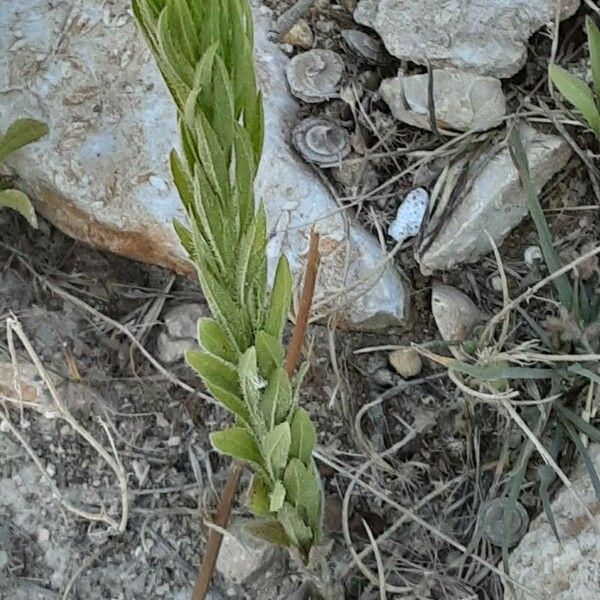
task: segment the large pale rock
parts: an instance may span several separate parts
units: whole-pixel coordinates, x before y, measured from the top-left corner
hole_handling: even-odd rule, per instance
[[[129,0],[115,0],[107,4],[86,0],[75,3],[64,0],[3,0],[0,21],[0,122],[4,128],[14,117],[27,115],[43,119],[50,125],[50,136],[11,157],[9,163],[21,176],[36,199],[36,209],[70,235],[91,244],[145,262],[159,264],[186,274],[192,271],[171,225],[173,217],[182,218],[179,201],[173,188],[168,167],[168,153],[178,140],[174,108],[165,86],[132,17]],[[285,251],[298,278],[303,270],[311,225],[316,222],[322,236],[321,249],[323,266],[316,298],[319,310],[341,306],[341,318],[351,324],[384,325],[402,318],[405,298],[399,275],[389,264],[382,265],[383,253],[374,238],[348,220],[318,178],[297,158],[286,141],[299,109],[288,93],[284,74],[287,58],[266,36],[271,23],[266,10],[256,10],[256,59],[259,82],[265,94],[266,144],[256,186],[257,195],[264,200],[268,216],[270,265],[274,264],[279,250]]]
[[[511,159],[509,150],[506,146],[500,150],[496,148],[484,153],[470,168],[470,191],[460,202],[457,208],[447,216],[440,205],[427,227],[424,239],[428,244],[427,234],[440,224],[439,231],[430,246],[417,254],[422,272],[427,275],[437,270],[448,270],[464,263],[471,263],[492,250],[488,233],[499,246],[506,236],[528,214],[527,203],[520,184],[518,172]],[[523,124],[519,130],[529,162],[530,170],[536,187],[539,192],[545,183],[556,173],[565,166],[571,154],[570,146],[560,137],[541,133]]]
[[[563,488],[552,503],[552,510],[561,542],[556,540],[546,516],[542,514],[532,522],[529,531],[509,557],[510,574],[536,596],[531,595],[517,588],[516,595],[505,589],[505,600],[528,600],[533,597],[556,600],[597,600],[600,596],[600,535],[580,505],[569,491]],[[570,478],[574,491],[595,518],[596,527],[600,526],[600,503],[596,498],[589,474],[581,464]],[[594,444],[588,449],[596,470],[600,469],[600,445]]]
[[[433,102],[435,110],[436,126],[440,129],[450,129],[462,131],[474,130],[482,131],[498,126],[506,114],[506,102],[499,79],[455,70],[446,70],[435,69],[431,72],[433,76]],[[397,77],[384,80],[380,87],[381,96],[390,108],[394,117],[411,125],[431,130],[428,92],[429,74],[424,74],[405,76],[401,71]]]
[[[361,0],[355,12],[355,19],[360,23],[373,28],[379,33],[389,52],[396,57],[425,65],[429,61],[435,67],[454,67],[496,77],[511,77],[525,64],[528,39],[532,34],[554,18],[556,0],[418,0]],[[562,17],[570,16],[576,11],[580,0],[562,0]]]

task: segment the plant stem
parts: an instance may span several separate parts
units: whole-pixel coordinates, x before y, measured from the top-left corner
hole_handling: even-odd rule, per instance
[[[312,304],[320,259],[319,250],[319,235],[313,227],[311,231],[304,284],[295,325],[286,358],[285,369],[289,377],[293,374],[299,359]],[[222,541],[222,534],[217,529],[211,528],[209,534],[206,551],[199,570],[193,594],[192,600],[205,600],[215,568]],[[227,528],[243,467],[242,463],[235,460],[222,493],[214,522],[221,528]]]

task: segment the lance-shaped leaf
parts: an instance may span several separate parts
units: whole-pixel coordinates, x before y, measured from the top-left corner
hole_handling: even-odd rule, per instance
[[[264,326],[264,330],[273,337],[280,339],[282,334],[283,330],[291,304],[293,281],[289,264],[284,255],[279,259],[270,300],[270,304]]]
[[[286,489],[284,485],[281,481],[276,481],[272,491],[270,495],[270,505],[269,507],[271,512],[278,512],[282,508],[286,495]]]
[[[47,134],[49,130],[47,124],[34,119],[19,119],[13,123],[5,133],[0,138],[0,163],[2,163],[7,156],[25,146],[38,140]]]
[[[211,394],[226,408],[246,422],[250,420],[250,413],[242,398],[242,392],[239,383],[236,369],[214,355],[196,350],[189,350],[186,354],[186,359],[188,363],[200,376]]]
[[[583,116],[593,131],[600,136],[600,113],[597,108],[592,90],[581,80],[564,69],[552,63],[549,68],[549,73],[552,81],[563,95]]]
[[[262,467],[262,458],[258,446],[253,437],[245,427],[233,427],[228,429],[210,434],[210,439],[213,446],[216,450],[239,460],[250,462]]]
[[[0,190],[0,208],[10,208],[20,213],[29,223],[33,228],[37,228],[37,219],[35,211],[27,195],[20,191],[15,189],[7,189],[5,190]]]
[[[270,500],[269,495],[270,493],[269,486],[261,475],[255,474],[253,477],[248,493],[248,505],[252,513],[258,516],[268,516],[270,513]]]
[[[301,460],[306,465],[310,464],[312,453],[316,443],[316,434],[314,426],[310,420],[308,413],[302,408],[298,408],[293,417],[291,425],[291,440],[290,455]]]
[[[205,318],[199,320],[198,329],[198,340],[202,349],[234,365],[237,363],[238,356],[238,352],[229,339],[226,332],[218,322],[213,319]]]
[[[291,386],[288,375],[282,367],[271,373],[269,378],[267,387],[263,393],[261,400],[261,409],[266,425],[269,430],[274,428],[278,424],[286,420],[292,406],[293,399]]]
[[[282,366],[284,358],[284,350],[280,341],[276,338],[261,330],[257,333],[255,341],[259,373],[262,377],[266,378],[271,373]]]
[[[263,454],[266,464],[270,467],[274,475],[285,468],[288,460],[290,450],[291,436],[290,427],[289,423],[285,422],[276,426],[273,430],[269,431],[262,442]]]
[[[278,519],[281,523],[287,535],[294,545],[300,548],[309,548],[313,537],[310,527],[305,524],[298,513],[297,509],[290,504],[286,502],[278,513]]]
[[[597,103],[600,102],[600,31],[591,18],[588,16],[586,19],[586,26],[589,49],[591,67],[594,87]]]

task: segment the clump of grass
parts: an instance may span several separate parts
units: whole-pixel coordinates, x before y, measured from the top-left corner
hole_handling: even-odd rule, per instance
[[[4,134],[0,136],[0,164],[11,154],[23,147],[40,139],[48,133],[48,129],[47,125],[39,121],[32,119],[21,119],[14,122]],[[19,190],[11,188],[0,180],[0,208],[5,207],[15,210],[25,217],[32,227],[37,228],[37,218],[33,207],[29,199],[26,194]]]
[[[514,427],[508,427],[504,447],[499,449],[498,464],[490,494],[504,499],[502,554],[504,568],[508,574],[508,549],[516,541],[509,536],[518,513],[516,504],[524,487],[537,491],[539,501],[557,538],[559,534],[551,509],[550,494],[558,479],[570,489],[570,482],[558,463],[560,456],[568,450],[577,454],[587,469],[597,497],[600,502],[600,479],[586,449],[586,439],[600,443],[600,431],[586,417],[583,399],[590,402],[595,388],[600,382],[598,367],[600,356],[600,301],[597,291],[600,280],[596,263],[600,247],[592,248],[567,265],[563,264],[553,245],[551,235],[530,174],[528,160],[516,127],[508,139],[512,158],[518,171],[530,214],[536,229],[548,276],[513,301],[509,298],[508,284],[498,249],[493,245],[503,284],[504,306],[485,326],[478,338],[454,347],[454,359],[421,351],[446,367],[450,378],[463,392],[468,403],[487,403],[495,406],[522,431],[521,443],[513,449],[508,436],[514,434]],[[550,304],[556,307],[556,315],[539,323],[519,306],[550,283],[555,291]],[[515,317],[524,317],[534,340],[515,339]],[[594,519],[587,508],[581,505],[589,518]],[[478,532],[480,538],[485,523]],[[536,451],[541,460],[535,460]]]

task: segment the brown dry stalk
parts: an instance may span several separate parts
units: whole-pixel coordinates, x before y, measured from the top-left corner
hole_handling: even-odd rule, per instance
[[[192,600],[205,600],[210,584],[222,542],[222,534],[216,528],[211,528],[209,532],[206,551],[197,577]],[[223,490],[214,521],[215,524],[221,528],[226,528],[228,524],[236,494],[237,489],[243,468],[242,464],[238,461],[234,461],[226,483]]]
[[[299,359],[312,304],[320,259],[319,248],[319,235],[313,226],[310,236],[309,247],[304,284],[298,310],[296,321],[288,349],[284,368],[289,376],[293,374]]]
[[[319,235],[313,226],[311,231],[304,284],[291,340],[288,349],[284,368],[289,376],[293,374],[299,359],[312,304],[320,259],[319,248]],[[222,533],[215,528],[210,528],[205,554],[199,570],[193,594],[192,600],[205,600],[209,589],[216,564],[222,541]],[[221,496],[214,522],[221,530],[227,528],[243,467],[241,462],[235,461],[232,467]]]

